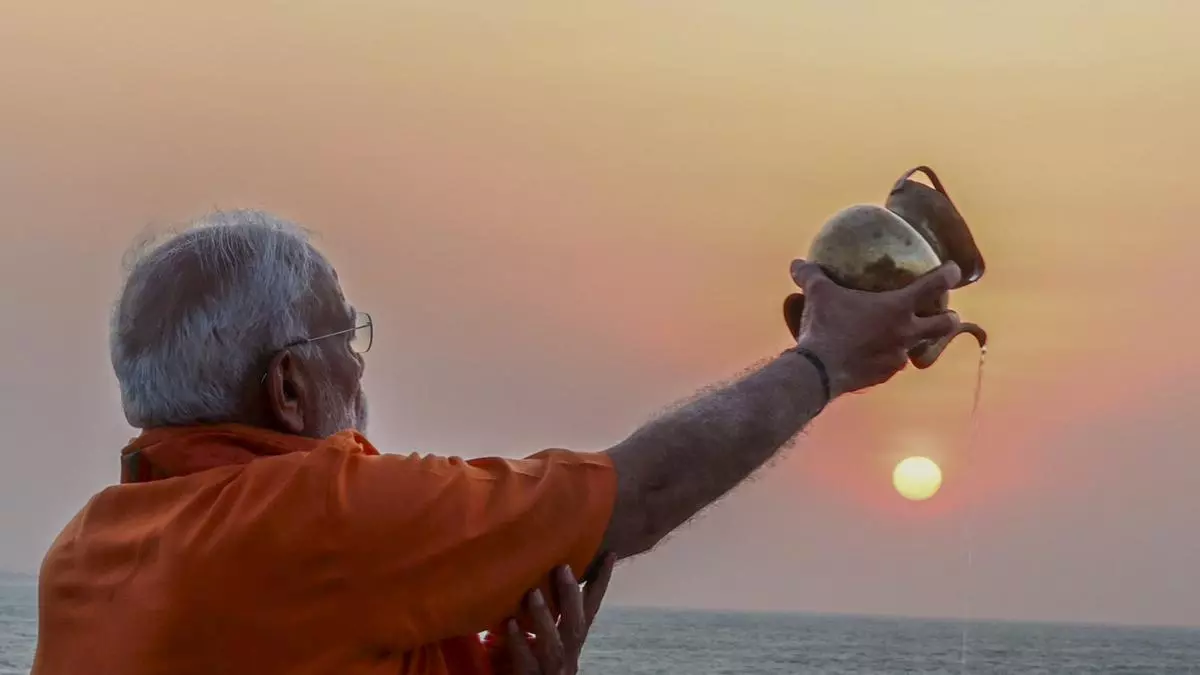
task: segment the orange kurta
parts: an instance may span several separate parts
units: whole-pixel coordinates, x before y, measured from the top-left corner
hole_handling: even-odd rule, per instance
[[[611,515],[616,491],[615,473],[606,455],[551,450],[520,460],[379,455],[362,436],[348,431],[318,442],[245,427],[227,426],[146,433],[134,446],[159,453],[169,477],[109,487],[94,497],[60,534],[44,560],[40,580],[39,641],[32,675],[371,674],[471,675],[483,671],[477,634],[515,613],[526,590],[544,584],[551,568],[568,563],[579,576],[596,556]],[[203,446],[200,454],[171,454],[180,445]],[[249,445],[255,456],[236,458]]]

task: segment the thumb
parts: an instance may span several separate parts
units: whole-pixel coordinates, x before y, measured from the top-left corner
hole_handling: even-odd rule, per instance
[[[818,264],[809,262],[802,259],[794,259],[791,264],[791,275],[794,282],[801,288],[808,291],[814,284],[829,281],[827,276]]]
[[[936,269],[919,278],[903,290],[915,304],[927,304],[936,300],[945,293],[954,288],[961,278],[961,271],[957,264],[951,261],[943,264]]]

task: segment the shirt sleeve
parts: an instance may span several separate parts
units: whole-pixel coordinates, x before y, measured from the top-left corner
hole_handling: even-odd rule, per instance
[[[523,595],[532,588],[545,585],[549,571],[566,563],[579,578],[597,555],[613,511],[617,478],[607,454],[548,450],[522,460],[490,458],[472,460],[418,455],[342,455],[329,498],[328,513],[351,582],[348,590],[356,613],[351,620],[376,639],[404,648],[484,631],[516,613]]]

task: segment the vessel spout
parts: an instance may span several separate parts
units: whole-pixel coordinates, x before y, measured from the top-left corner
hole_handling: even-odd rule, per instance
[[[926,342],[910,350],[909,357],[912,364],[919,369],[924,369],[933,365],[951,342],[958,336],[965,333],[974,336],[981,349],[986,349],[987,341],[987,333],[982,327],[975,323],[965,322],[960,325],[958,330],[936,341]]]

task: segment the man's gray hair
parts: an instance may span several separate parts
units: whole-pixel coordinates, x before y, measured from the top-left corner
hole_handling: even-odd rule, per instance
[[[243,210],[212,213],[159,244],[145,243],[134,257],[111,320],[110,353],[128,423],[137,428],[240,421],[250,381],[265,367],[272,353],[308,336],[313,305],[310,287],[327,285],[334,274],[328,261],[311,245],[307,231],[292,223],[260,211]]]

